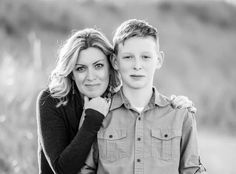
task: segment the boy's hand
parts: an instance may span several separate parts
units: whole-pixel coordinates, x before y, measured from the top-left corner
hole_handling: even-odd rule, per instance
[[[93,109],[99,112],[105,116],[106,116],[109,111],[110,106],[111,102],[111,99],[107,98],[98,97],[90,99],[86,96],[84,96],[84,108],[85,110],[89,108],[92,109]]]
[[[193,102],[189,100],[186,96],[179,96],[171,95],[170,101],[173,108],[179,108],[177,109],[186,108],[190,111],[188,112],[195,113],[196,113],[197,109],[194,107]]]

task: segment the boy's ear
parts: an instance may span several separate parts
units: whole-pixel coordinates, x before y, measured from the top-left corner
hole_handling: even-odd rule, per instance
[[[111,58],[111,62],[114,69],[117,70],[118,70],[117,57],[114,53]]]
[[[163,51],[159,51],[159,53],[157,59],[158,59],[157,64],[157,69],[160,69],[161,68],[164,61],[164,52]]]

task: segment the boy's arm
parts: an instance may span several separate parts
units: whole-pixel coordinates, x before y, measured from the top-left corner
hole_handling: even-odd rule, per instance
[[[189,112],[187,112],[186,115],[185,120],[183,124],[182,136],[181,145],[181,153],[179,169],[180,174],[206,174],[206,170],[202,164],[201,165],[200,159],[198,143],[197,136],[197,129],[196,124],[195,115]]]
[[[79,173],[80,174],[96,174],[98,161],[98,150],[97,141],[95,141],[86,160],[85,163],[85,165],[84,165]]]

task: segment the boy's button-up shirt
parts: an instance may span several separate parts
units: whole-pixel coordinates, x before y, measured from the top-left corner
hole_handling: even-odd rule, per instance
[[[186,109],[173,109],[166,97],[158,93],[154,87],[153,90],[153,94],[148,104],[140,114],[132,107],[127,99],[123,94],[121,89],[113,98],[110,111],[104,120],[103,125],[99,131],[97,137],[97,141],[93,150],[87,160],[86,165],[82,170],[81,173],[92,173],[91,170],[97,170],[97,174],[104,174],[108,173],[113,174],[180,174],[190,174],[201,173],[205,171],[200,162],[199,157],[195,116]],[[96,159],[97,153],[97,149],[99,154],[98,160]]]

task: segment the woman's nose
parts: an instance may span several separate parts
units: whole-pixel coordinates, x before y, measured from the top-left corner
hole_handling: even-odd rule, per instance
[[[93,70],[89,69],[87,73],[87,80],[89,80],[90,81],[95,79],[95,74]]]

